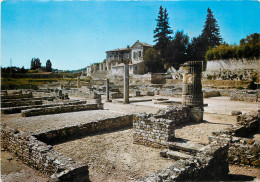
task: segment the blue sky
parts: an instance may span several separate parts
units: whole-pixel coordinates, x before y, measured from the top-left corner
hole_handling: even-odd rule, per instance
[[[260,3],[256,1],[169,1],[111,1],[107,2],[103,1],[5,1],[1,3],[1,65],[5,67],[10,65],[10,57],[14,66],[30,68],[30,60],[34,57],[39,57],[44,66],[47,59],[50,59],[54,68],[63,69],[79,69],[87,66],[95,62],[101,62],[105,57],[105,51],[123,47],[130,46],[137,40],[148,43],[153,45],[153,31],[156,26],[156,19],[158,15],[160,4],[168,10],[170,25],[174,32],[178,30],[182,30],[192,38],[201,34],[206,18],[208,6],[212,10],[220,28],[220,32],[224,40],[228,43],[239,43],[239,40],[247,35],[254,33],[260,33],[260,24],[258,19],[260,16]]]

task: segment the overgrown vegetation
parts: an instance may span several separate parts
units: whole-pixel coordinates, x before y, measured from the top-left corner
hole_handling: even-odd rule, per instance
[[[259,58],[260,56],[260,34],[256,33],[255,33],[248,36],[244,39],[241,39],[240,42],[239,46],[235,45],[222,44],[214,48],[212,48],[207,51],[205,56],[206,60],[210,60],[225,59],[234,58],[238,59],[241,58]]]

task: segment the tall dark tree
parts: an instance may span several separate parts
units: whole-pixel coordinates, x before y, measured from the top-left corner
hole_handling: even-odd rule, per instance
[[[52,72],[52,64],[50,60],[47,60],[46,63],[46,71],[48,72]]]
[[[36,58],[32,58],[31,63],[31,68],[29,69],[33,70],[37,69],[35,67],[35,63],[34,59]]]
[[[36,69],[41,68],[41,63],[39,58],[32,58],[31,63],[31,70],[35,70]]]
[[[155,49],[159,50],[161,55],[161,58],[164,59],[165,59],[165,52],[167,47],[169,43],[172,38],[170,35],[174,32],[171,29],[170,31],[169,20],[167,11],[166,7],[164,10],[161,5],[160,7],[159,13],[158,18],[157,20],[156,18],[157,24],[157,26],[155,30],[154,31],[154,38],[155,38],[154,42],[156,42]]]
[[[177,31],[173,39],[169,44],[166,53],[166,62],[168,63],[176,69],[178,69],[180,65],[187,61],[188,61],[188,55],[189,37],[181,31]]]
[[[207,16],[203,31],[201,36],[202,38],[206,43],[207,48],[211,47],[211,48],[215,47],[221,43],[222,39],[220,35],[219,28],[219,27],[215,18],[214,17],[213,13],[209,7],[207,10]]]
[[[192,39],[188,49],[189,60],[201,60],[205,62],[205,56],[208,49],[213,48],[221,44],[222,39],[220,35],[219,28],[219,27],[215,18],[210,8],[208,8],[207,11],[207,17],[205,23],[204,28],[201,35]],[[206,65],[207,64],[204,64],[204,70]]]

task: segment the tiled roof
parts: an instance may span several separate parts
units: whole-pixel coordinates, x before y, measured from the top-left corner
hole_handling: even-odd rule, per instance
[[[112,52],[125,51],[129,51],[130,53],[131,49],[132,48],[119,48],[117,49],[112,50],[108,51],[105,52]]]
[[[144,46],[150,47],[154,47],[151,45],[146,43],[138,42]]]

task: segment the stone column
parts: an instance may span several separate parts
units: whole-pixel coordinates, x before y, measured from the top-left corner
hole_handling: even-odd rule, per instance
[[[124,103],[127,104],[129,103],[129,66],[128,64],[124,64]]]
[[[80,82],[80,77],[78,75],[77,80],[77,88],[80,88],[81,87]]]
[[[99,66],[99,71],[103,70],[102,69],[102,63],[100,63]]]
[[[106,102],[111,102],[111,100],[109,98],[109,80],[107,77],[106,82]]]
[[[201,80],[202,66],[202,61],[190,61],[184,64],[184,68],[185,72],[183,76],[183,81],[182,100],[182,104],[191,108],[191,119],[194,121],[202,121],[203,119],[203,110],[204,112],[203,105],[203,96]]]

